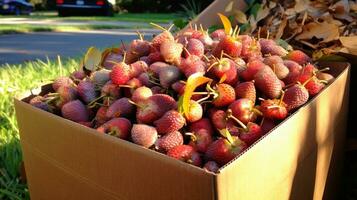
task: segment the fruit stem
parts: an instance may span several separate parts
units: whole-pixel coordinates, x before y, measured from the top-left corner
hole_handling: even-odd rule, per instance
[[[197,139],[196,135],[190,132],[186,132],[185,135],[190,136],[191,140],[193,141],[197,141]]]
[[[258,109],[254,107],[252,109],[253,112],[261,116],[263,116],[263,113]]]
[[[204,97],[196,101],[197,103],[202,104],[208,102],[206,100],[210,98],[211,94],[211,93],[208,92],[206,97]]]
[[[233,110],[229,109],[227,111],[227,118],[233,119],[235,121],[245,130],[248,130],[246,125],[237,118],[234,116],[233,117],[232,111]]]
[[[88,106],[92,106],[91,105],[96,103],[98,101],[104,97],[106,96],[104,95],[102,95],[100,96],[89,103]]]
[[[282,90],[282,92],[278,106],[279,105],[280,106],[282,102],[285,95],[285,91]]]
[[[214,62],[214,63],[210,65],[206,71],[207,72],[208,72],[212,69],[211,68],[218,64],[220,63],[218,62]]]
[[[258,40],[260,40],[261,28],[261,26],[259,26],[258,31],[258,35],[257,33]]]
[[[233,146],[235,146],[234,143],[234,141],[231,134],[227,128],[219,130],[220,134],[225,138],[227,139],[229,143]]]
[[[155,23],[150,22],[150,25],[154,26],[154,27],[163,31],[167,31],[165,28]]]
[[[144,107],[140,105],[133,101],[129,99],[128,101],[129,103],[134,105],[140,108],[142,108]]]
[[[266,117],[263,117],[261,123],[260,121],[260,126],[261,128],[264,122],[265,118]]]
[[[135,86],[125,85],[119,85],[119,87],[132,88],[136,87]]]
[[[171,29],[173,28],[174,24],[171,24],[169,28],[166,30],[170,32]]]
[[[302,86],[304,86],[315,77],[314,75],[312,76],[303,83]]]
[[[262,101],[266,100],[264,98],[260,97],[259,96],[258,100]]]
[[[183,47],[184,51],[190,56],[191,56],[191,54],[187,49],[186,47]],[[185,37],[185,39],[186,39],[186,38]]]
[[[318,73],[330,70],[330,69],[331,68],[328,67],[324,68],[320,70],[314,71],[314,75],[316,75]]]
[[[143,41],[143,36],[138,30],[136,31],[141,41]]]

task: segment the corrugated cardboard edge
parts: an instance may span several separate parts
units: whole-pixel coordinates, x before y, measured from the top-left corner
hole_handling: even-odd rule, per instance
[[[145,195],[148,198],[153,198],[154,193],[149,191],[158,191],[157,185],[164,187],[158,190],[166,191],[159,197],[154,199],[175,199],[174,196],[183,199],[214,199],[214,174],[208,173],[202,169],[176,160],[154,151],[148,150],[129,142],[118,139],[108,135],[99,134],[97,131],[36,108],[15,98],[15,104],[20,131],[21,143],[24,154],[25,167],[27,172],[31,198],[38,199],[55,198],[55,190],[66,192],[71,191],[72,187],[82,192],[73,191],[73,194],[65,194],[57,195],[57,199],[65,198],[70,199],[84,198],[89,199],[131,199]],[[109,176],[98,169],[98,174],[93,174],[93,168],[98,167],[98,162],[106,166],[110,166],[108,159],[104,159],[109,150],[117,151],[125,151],[131,156],[120,160],[113,159],[116,166],[107,170],[118,170],[118,174],[114,172],[109,174],[122,180],[126,180],[127,184],[119,183],[120,187],[114,186],[102,177]],[[138,174],[147,177],[129,177],[119,173],[120,169],[127,170],[133,164],[118,164],[130,159],[143,166]],[[93,153],[98,155],[94,158],[86,152],[80,154],[76,151],[69,151],[68,149],[76,150],[76,145],[87,148]],[[129,183],[133,185],[146,187],[140,190],[140,195],[136,193],[134,189]],[[43,132],[50,132],[51,128],[42,128],[46,126],[52,126],[54,130],[51,134],[46,136]],[[161,181],[169,184],[172,177],[174,186],[157,184]],[[98,150],[94,151],[90,150],[91,143]],[[98,161],[92,161],[88,158],[97,159]],[[62,150],[66,155],[60,155]],[[181,194],[177,189],[182,188]],[[153,173],[146,173],[149,169]],[[120,152],[116,154],[123,156]],[[165,170],[160,170],[163,166]],[[61,182],[70,185],[61,184]]]
[[[333,82],[320,93],[283,122],[277,126],[234,160],[223,167],[217,177],[216,183],[218,199],[288,199],[313,199],[322,199],[332,199],[336,193],[324,190],[325,182],[328,177],[330,182],[325,186],[336,191],[336,182],[339,176],[335,174],[341,169],[341,160],[343,159],[342,150],[346,124],[346,119],[348,107],[348,80],[350,69],[350,64],[344,63],[347,67],[337,76],[335,81]],[[261,171],[267,168],[269,172],[275,171],[263,160],[269,160],[269,156],[277,156],[273,154],[264,155],[258,152],[265,150],[269,152],[269,144],[272,145],[272,139],[290,141],[294,138],[300,138],[295,133],[295,136],[289,135],[291,138],[284,138],[287,129],[300,129],[305,128],[296,123],[298,119],[303,123],[309,123],[301,116],[310,112],[311,107],[323,106],[321,98],[326,98],[324,95],[331,92],[332,86],[336,93],[339,92],[344,96],[340,96],[341,110],[342,114],[336,113],[336,115],[342,116],[342,120],[331,123],[341,127],[338,135],[334,134],[322,136],[328,141],[337,143],[328,145],[333,148],[333,152],[327,152],[328,155],[335,154],[330,167],[332,171],[325,169],[320,169],[310,176],[316,176],[319,180],[312,181],[301,180],[302,178],[309,179],[305,174],[296,174],[294,182],[290,184],[297,183],[294,185],[299,187],[291,191],[292,188],[273,188],[272,186],[280,185],[281,186],[289,186],[288,179],[294,177],[289,168],[285,167],[292,167],[288,163],[292,163],[296,162],[297,165],[304,162],[302,166],[306,172],[314,167],[309,165],[314,162],[310,159],[316,159],[312,153],[316,150],[316,146],[307,141],[298,144],[296,145],[308,144],[308,150],[298,155],[298,160],[285,162],[285,166],[279,166],[275,165],[276,169],[283,169],[276,172],[276,179],[266,180]],[[335,91],[337,86],[343,87],[345,83],[347,86],[341,91]],[[311,122],[307,128],[316,128]],[[246,183],[254,186],[244,188]],[[281,144],[282,149],[287,150],[290,148],[284,148],[284,144]],[[329,160],[324,162],[328,168]],[[315,185],[304,185],[304,183],[317,184]],[[274,145],[279,145],[279,142],[274,141]],[[263,163],[260,169],[255,166],[255,164],[259,166]],[[246,177],[247,174],[251,175],[251,179]],[[322,130],[323,133],[327,133],[326,130]],[[302,147],[294,147],[298,150]],[[329,172],[329,174],[321,174],[321,172],[325,173]],[[308,134],[308,129],[304,130]],[[319,167],[324,166],[319,163]],[[278,149],[274,148],[276,153]],[[315,103],[320,100],[319,104]],[[305,191],[300,188],[304,187]],[[337,145],[335,149],[333,145]],[[282,159],[277,157],[279,161]],[[261,174],[260,178],[257,174]],[[308,196],[309,192],[312,196]],[[300,190],[300,193],[295,192]],[[319,129],[322,128],[317,125]],[[332,139],[330,137],[337,137]],[[341,65],[341,63],[336,64]]]

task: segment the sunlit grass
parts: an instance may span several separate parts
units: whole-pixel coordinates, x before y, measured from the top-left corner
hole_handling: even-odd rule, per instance
[[[28,90],[39,86],[49,82],[60,75],[66,75],[78,68],[78,60],[74,59],[69,59],[62,62],[62,67],[59,67],[58,62],[48,61],[44,62],[40,61],[33,62],[17,65],[10,65],[0,66],[0,200],[17,200],[28,199],[29,196],[26,184],[21,183],[19,177],[19,170],[22,159],[22,155],[20,146],[19,135],[13,102],[13,98]]]

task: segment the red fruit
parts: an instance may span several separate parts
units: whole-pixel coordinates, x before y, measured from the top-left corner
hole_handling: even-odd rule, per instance
[[[73,79],[71,79],[68,77],[58,77],[60,78],[56,78],[52,84],[52,87],[54,91],[56,91],[62,86],[73,86],[74,84],[72,80]]]
[[[230,105],[229,104],[229,108],[231,111],[233,116],[245,124],[246,124],[249,122],[253,122],[256,120],[258,111],[254,108],[254,104],[251,100],[244,98],[242,98],[235,101]]]
[[[161,152],[167,152],[171,149],[177,146],[182,145],[183,145],[183,137],[181,133],[177,131],[173,131],[175,132],[168,133],[165,135],[159,138],[156,143],[156,148]]]
[[[270,56],[265,58],[263,62],[270,67],[279,79],[283,79],[288,76],[289,72],[289,69],[285,66],[283,61],[281,57],[274,55],[276,56]]]
[[[161,70],[169,66],[172,66],[164,62],[155,62],[153,63],[149,66],[150,71],[154,73],[157,76],[159,76]]]
[[[46,111],[50,111],[51,109],[49,105],[45,102],[47,100],[42,96],[36,96],[32,98],[29,102],[29,104],[36,107]]]
[[[263,54],[267,54],[274,55],[283,56],[287,55],[288,52],[282,47],[278,45],[277,45],[275,41],[271,39],[267,39],[261,38],[259,41],[261,47],[261,51]]]
[[[273,120],[265,119],[263,119],[263,121],[261,125],[262,133],[265,134],[269,132],[271,130],[276,126]]]
[[[260,109],[263,114],[264,117],[268,119],[277,120],[282,120],[286,118],[288,113],[286,107],[285,103],[278,99],[269,100],[271,99],[262,101],[261,106],[260,104]]]
[[[159,86],[155,86],[151,88],[152,93],[155,94],[165,94],[165,89]]]
[[[319,70],[312,64],[309,64],[305,65],[302,69],[301,74],[306,75],[311,75],[309,76],[315,75],[313,74]]]
[[[97,71],[95,71],[93,72],[90,77],[91,81],[97,86],[101,87],[105,84],[110,80],[110,72],[112,71],[105,69],[101,69]]]
[[[199,57],[201,59],[204,54],[204,45],[200,40],[192,38],[193,39],[189,39],[186,47],[187,51],[184,51],[186,57],[188,57],[190,55],[195,55]]]
[[[190,135],[191,138],[189,144],[191,146],[197,151],[201,153],[205,153],[206,152],[208,147],[213,141],[212,135],[206,130],[205,129],[201,129],[196,132],[192,133],[186,133],[186,135]]]
[[[285,79],[284,77],[284,82],[287,84],[295,83],[300,75],[302,68],[303,67],[294,61],[289,60],[285,60],[284,63],[285,66],[289,69],[289,73],[287,77]]]
[[[185,117],[188,122],[193,122],[197,121],[201,119],[203,114],[203,109],[201,105],[195,101],[193,100],[191,100],[189,106],[189,111]]]
[[[146,148],[148,148],[154,145],[157,140],[158,136],[156,129],[154,127],[143,124],[134,124],[132,127],[131,131],[131,135],[132,141],[136,144],[137,144]]]
[[[167,153],[167,155],[178,160],[197,166],[201,166],[202,162],[200,155],[190,146],[188,145],[180,145],[170,149]]]
[[[78,71],[74,71],[70,76],[70,78],[76,81],[76,80],[79,81],[77,80],[82,80],[87,76],[85,72],[82,70],[76,70]]]
[[[255,103],[256,97],[256,90],[254,85],[254,81],[247,81],[249,82],[244,82],[237,84],[237,86],[235,88],[236,99],[242,98],[246,98],[249,99]]]
[[[127,80],[126,86],[128,87],[123,87],[124,92],[125,96],[129,98],[130,96],[131,98],[132,94],[135,90],[136,89],[142,86],[142,84],[140,80],[136,78],[133,78],[128,81]]]
[[[181,58],[181,54],[183,50],[183,45],[174,41],[164,41],[160,46],[160,52],[165,61],[169,63],[178,63],[180,58]]]
[[[221,166],[226,164],[232,160],[237,156],[245,149],[247,148],[247,145],[237,137],[236,136],[232,136],[232,142],[230,142],[226,139],[224,138],[220,138],[212,143],[211,144],[208,148],[206,152],[205,156],[207,160],[214,161],[220,165],[222,165]]]
[[[60,86],[57,91],[59,98],[56,103],[56,105],[59,109],[60,108],[65,104],[69,102],[77,99],[77,90],[72,86]]]
[[[79,122],[88,121],[89,119],[89,114],[87,109],[85,105],[79,100],[75,100],[67,103],[62,106],[61,111],[63,117],[70,120],[75,122]]]
[[[126,139],[129,137],[131,128],[131,123],[128,119],[124,118],[115,118],[105,123],[101,126],[97,128],[97,132],[98,131],[102,133],[106,133],[110,135],[115,136],[122,139]]]
[[[114,118],[126,116],[130,116],[134,111],[135,110],[135,106],[130,103],[128,98],[124,97],[117,100],[111,105],[109,107],[107,111],[106,116],[108,118]]]
[[[153,52],[148,55],[147,59],[147,63],[150,64],[154,63],[155,62],[164,61],[164,60],[160,52],[158,50],[157,52]]]
[[[110,81],[109,81],[102,87],[101,91],[101,95],[104,96],[109,97],[115,100],[119,98],[120,96],[120,87],[118,85],[114,84]]]
[[[288,111],[290,111],[297,108],[301,106],[307,102],[309,98],[309,94],[305,87],[303,85],[299,84],[296,84],[286,90],[285,93],[283,100],[286,105]]]
[[[212,124],[208,118],[203,118],[199,120],[190,124],[189,129],[190,132],[197,132],[201,130],[205,130],[207,132],[211,135],[213,135],[214,131]]]
[[[110,120],[111,119],[106,116],[106,114],[108,109],[109,108],[105,106],[101,106],[98,110],[95,117],[96,123],[97,125],[101,125]]]
[[[226,33],[225,33],[224,29],[218,29],[216,30],[210,34],[211,38],[214,40],[220,40],[226,37]]]
[[[149,124],[163,116],[167,111],[172,110],[177,108],[177,104],[175,100],[171,97],[167,95],[163,94],[155,94],[151,96],[146,100],[138,103],[139,107],[138,105],[136,116],[137,120],[141,123],[145,123]]]
[[[171,88],[177,93],[179,94],[177,95],[183,95],[185,88],[185,83],[181,81],[178,81],[174,83],[171,85]]]
[[[131,99],[132,101],[137,103],[145,100],[149,98],[149,97],[153,95],[153,94],[150,88],[143,86],[141,87],[140,87],[136,89],[135,90],[132,95]]]
[[[161,86],[162,86],[165,88],[169,88],[171,85],[172,84],[180,79],[181,73],[179,69],[175,66],[170,66],[172,65],[165,67],[160,70],[159,77]]]
[[[180,63],[178,66],[183,73],[184,73],[186,77],[188,77],[193,74],[198,72],[204,74],[206,71],[206,66],[205,64],[200,58],[195,55],[191,55],[186,58],[182,58]]]
[[[261,61],[259,60],[252,60],[247,63],[247,67],[240,73],[240,75],[244,80],[249,81],[253,80],[255,75],[262,69],[267,66]]]
[[[237,37],[242,41],[242,48],[241,57],[242,57],[246,60],[261,58],[262,56],[260,45],[260,43],[256,40],[248,35],[241,35]]]
[[[211,64],[210,68],[211,68],[212,73],[219,79],[221,79],[224,75],[226,78],[224,82],[230,84],[231,84],[235,83],[238,77],[237,76],[237,69],[236,65],[234,61],[228,58],[221,58],[223,59],[215,60],[214,60],[215,62]]]
[[[77,90],[78,94],[85,103],[89,103],[96,99],[96,95],[95,86],[92,82],[86,81],[80,81],[78,85],[77,86]]]
[[[158,50],[160,49],[161,44],[165,42],[166,41],[174,41],[174,38],[172,34],[168,31],[163,31],[163,32],[157,35],[153,38],[151,42],[152,46]]]
[[[228,55],[229,56],[235,58],[240,56],[242,49],[242,44],[240,40],[235,37],[231,36],[227,36],[220,40],[220,41],[217,46],[213,49],[212,54],[217,57],[220,57],[222,52],[222,51]]]
[[[221,83],[222,84],[218,84],[215,88],[215,92],[217,93],[217,97],[213,99],[212,104],[217,107],[222,107],[227,106],[232,103],[235,99],[235,92],[233,87],[227,84]]]
[[[278,78],[272,70],[271,68],[266,67],[262,69],[255,75],[254,81],[255,79],[255,85],[257,89],[258,89],[269,98],[278,98],[280,95],[282,90],[282,86],[279,79]]]
[[[136,57],[137,58],[148,55],[150,52],[150,42],[146,41],[141,38],[139,39],[133,40],[130,45],[129,51],[133,53]]]
[[[185,124],[186,121],[184,117],[178,112],[174,110],[169,110],[171,111],[166,112],[162,117],[154,122],[154,126],[155,125],[158,132],[158,133],[162,134],[166,134],[172,132],[180,130]]]
[[[312,61],[312,59],[307,55],[303,52],[299,50],[294,50],[290,52],[289,53],[286,57],[288,59],[296,62],[301,65],[303,65]]]
[[[142,61],[137,61],[135,62],[130,65],[131,67],[131,75],[129,76],[133,77],[137,77],[142,73],[146,72],[148,69],[149,68],[146,62]]]
[[[325,84],[320,81],[315,75],[312,76],[310,75],[303,74],[299,76],[297,80],[298,81],[303,84],[304,84],[304,87],[308,90],[309,94],[309,96],[314,96],[320,92],[325,86]]]
[[[263,134],[262,130],[260,126],[254,123],[249,122],[247,125],[247,129],[241,129],[239,136],[239,138],[249,146],[252,144],[262,136]]]
[[[111,79],[114,84],[121,85],[126,84],[127,81],[130,80],[131,76],[131,67],[123,62],[122,62],[115,65],[114,66],[110,74]]]
[[[219,166],[216,162],[212,161],[208,161],[204,166],[203,168],[207,171],[215,173],[217,173],[219,169]]]
[[[143,73],[138,76],[138,78],[143,85],[150,88],[151,87],[155,86],[154,85],[151,81],[150,79],[150,75],[147,71],[146,73]]]

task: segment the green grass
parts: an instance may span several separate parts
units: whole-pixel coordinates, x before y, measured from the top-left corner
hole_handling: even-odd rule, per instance
[[[70,31],[89,30],[112,29],[123,29],[134,28],[136,27],[128,26],[104,25],[77,25],[73,26],[53,25],[37,25],[21,24],[18,24],[14,25],[0,25],[0,34],[24,33],[33,32],[41,32],[45,31],[50,32],[61,32]]]
[[[0,18],[14,17],[19,18],[45,19],[62,20],[67,20],[90,21],[116,21],[139,22],[145,22],[164,23],[168,23],[172,22],[175,18],[179,17],[179,15],[174,13],[124,13],[116,14],[112,17],[104,16],[77,16],[63,17],[59,17],[56,12],[36,12],[29,16],[0,16]]]
[[[63,63],[62,67],[60,69],[58,63],[49,61],[45,62],[40,61],[13,66],[7,65],[2,67],[0,66],[0,145],[0,200],[16,200],[29,199],[29,196],[26,184],[22,183],[19,178],[19,170],[22,157],[19,141],[19,135],[13,102],[14,97],[28,90],[39,86],[52,80],[60,75],[65,75],[75,70],[78,65],[77,59],[69,59]]]

